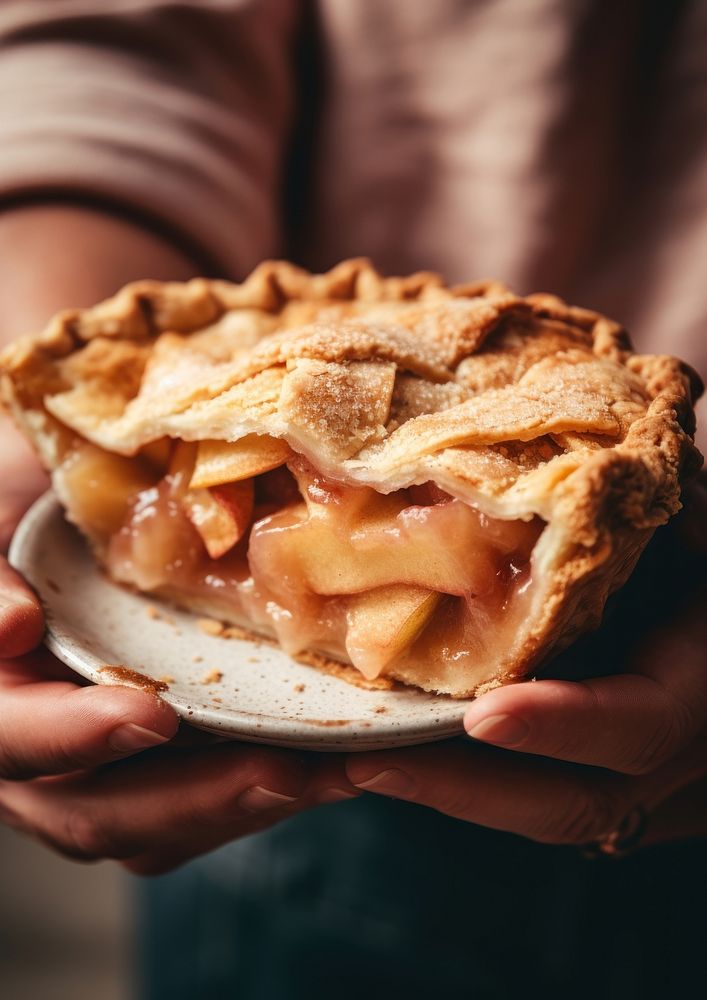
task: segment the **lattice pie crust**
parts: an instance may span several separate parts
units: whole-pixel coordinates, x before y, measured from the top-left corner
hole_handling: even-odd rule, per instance
[[[89,536],[97,556],[116,579],[265,634],[274,634],[294,654],[317,653],[320,661],[352,662],[370,681],[379,676],[460,697],[528,675],[540,661],[599,623],[607,596],[626,580],[654,529],[679,509],[680,480],[700,464],[692,442],[697,376],[673,357],[636,355],[617,323],[544,294],[519,297],[495,281],[448,288],[436,274],[384,279],[364,260],[350,260],[316,277],[284,262],[265,262],[241,285],[197,279],[184,284],[135,283],[93,309],[60,313],[42,333],[13,343],[0,358],[3,400],[34,445],[72,519]]]

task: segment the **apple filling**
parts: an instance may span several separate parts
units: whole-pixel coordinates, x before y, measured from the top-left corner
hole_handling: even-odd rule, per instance
[[[430,483],[383,495],[370,488],[326,479],[282,441],[253,435],[238,442],[156,443],[131,460],[82,443],[55,474],[55,484],[71,518],[90,536],[114,579],[277,638],[281,646],[293,656],[310,649],[354,665],[368,680],[405,666],[405,678],[417,670],[423,678],[431,663],[477,666],[497,660],[527,612],[531,578],[531,553],[544,525],[538,518],[529,522],[495,520]]]

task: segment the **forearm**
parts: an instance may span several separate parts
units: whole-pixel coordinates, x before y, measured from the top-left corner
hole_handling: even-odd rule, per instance
[[[70,205],[38,205],[4,211],[0,216],[0,345],[21,334],[41,329],[55,312],[63,308],[88,306],[112,294],[128,281],[145,277],[160,279],[188,279],[199,270],[180,250],[146,228],[106,212]],[[5,549],[18,517],[36,495],[46,488],[46,479],[24,438],[16,431],[10,419],[0,411],[0,449],[5,479],[0,504],[0,553]]]
[[[0,214],[0,299],[0,344],[18,335],[41,329],[54,312],[64,308],[88,306],[112,294],[128,281],[148,277],[163,280],[185,280],[200,270],[180,249],[146,227],[105,211],[68,204],[37,204],[9,209]]]

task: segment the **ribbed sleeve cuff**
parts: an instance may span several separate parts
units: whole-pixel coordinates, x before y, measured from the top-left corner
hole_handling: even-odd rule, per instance
[[[277,144],[267,121],[259,122],[245,107],[225,106],[203,94],[161,78],[128,54],[102,52],[75,45],[42,44],[9,52],[0,58],[0,199],[59,191],[125,205],[135,212],[144,214],[180,236],[228,274],[236,276],[250,269],[257,261],[279,251],[275,215],[277,164]]]

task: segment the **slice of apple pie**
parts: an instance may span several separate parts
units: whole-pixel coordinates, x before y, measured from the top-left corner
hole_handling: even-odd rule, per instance
[[[538,662],[599,622],[606,597],[625,581],[652,532],[679,508],[680,479],[700,463],[692,442],[697,376],[673,358],[635,355],[619,325],[549,295],[517,296],[496,282],[448,288],[435,274],[383,279],[368,263],[357,259],[316,277],[285,263],[264,263],[241,285],[198,279],[185,284],[135,283],[93,309],[60,313],[41,334],[16,342],[2,355],[2,397],[46,464],[68,516],[89,539],[97,556],[114,580],[276,639],[287,652],[353,666],[352,677],[390,679],[459,697],[528,675]]]

